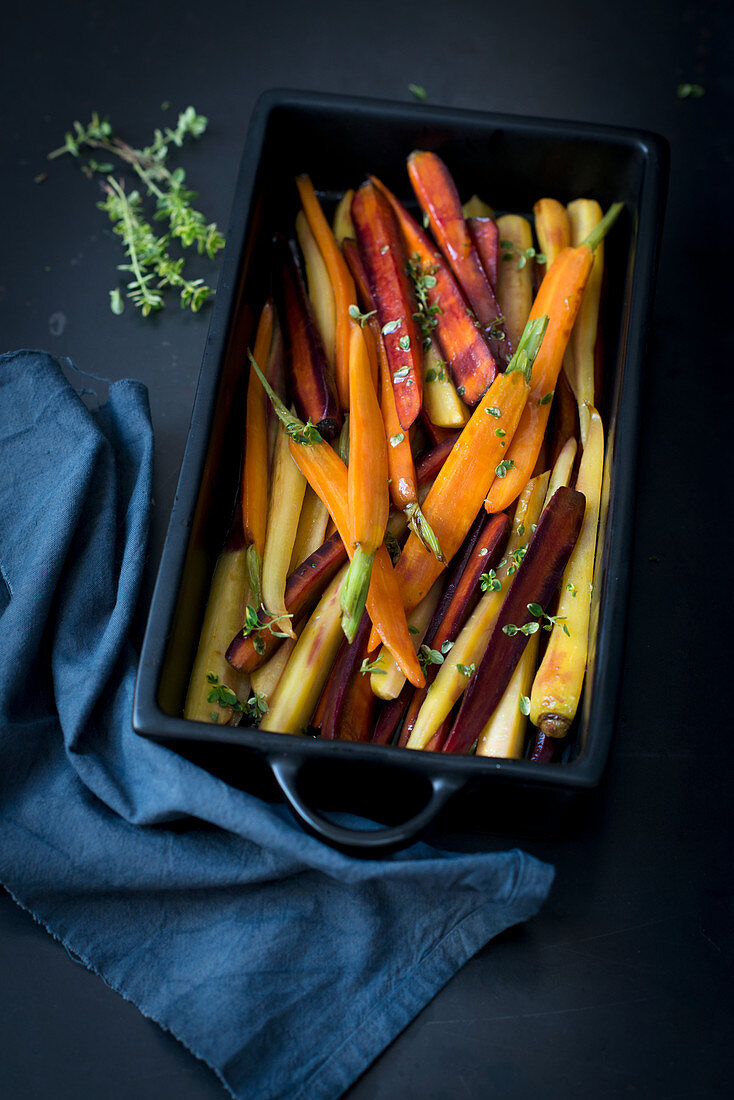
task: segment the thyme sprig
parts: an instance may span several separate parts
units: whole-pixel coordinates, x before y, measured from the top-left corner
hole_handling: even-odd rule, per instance
[[[547,264],[547,257],[541,252],[537,252],[533,246],[526,249],[520,249],[518,245],[511,239],[502,239],[499,243],[502,253],[502,261],[508,261],[517,256],[517,266],[518,270],[522,270],[530,260],[534,259],[537,264]]]
[[[163,290],[169,287],[178,291],[181,307],[197,312],[214,292],[202,279],[188,279],[183,272],[185,257],[173,257],[168,249],[173,242],[213,259],[225,242],[215,223],[209,223],[192,204],[198,195],[185,186],[185,171],[181,168],[170,169],[166,161],[173,146],[180,148],[187,137],[198,139],[206,129],[207,119],[188,106],[179,116],[175,128],[155,129],[152,144],[137,149],[115,134],[109,121],[94,112],[87,127],[75,121],[62,146],[48,154],[49,160],[68,154],[78,159],[89,149],[101,149],[115,157],[134,172],[143,186],[145,198],[153,198],[154,210],[151,221],[146,217],[141,190],[127,190],[122,179],[113,177],[114,163],[89,156],[81,170],[90,178],[97,174],[104,177],[105,200],[97,205],[108,214],[116,234],[120,236],[129,262],[118,268],[132,276],[127,285],[127,296],[144,316],[164,308]],[[109,292],[112,312],[121,313],[124,305],[118,289]],[[158,235],[151,222],[167,222],[166,232]]]
[[[232,689],[220,682],[219,678],[216,674],[208,672],[205,679],[210,686],[206,701],[231,709],[234,713],[241,714],[245,719],[257,724],[268,710],[268,704],[265,696],[255,693],[246,701],[240,700]],[[219,714],[214,711],[210,713],[210,717],[213,722],[218,722]]]
[[[268,631],[275,637],[284,639],[291,637],[290,633],[277,629],[283,618],[291,619],[293,615],[288,613],[266,620],[260,619],[256,608],[248,604],[245,609],[245,622],[241,632],[244,638],[254,635],[253,645],[257,653],[261,654],[265,653],[265,644],[261,636],[262,632]]]
[[[420,326],[423,337],[424,348],[429,347],[431,342],[431,334],[438,324],[438,317],[443,312],[438,301],[432,302],[429,292],[435,288],[437,282],[435,275],[439,267],[428,263],[424,266],[418,253],[414,253],[408,262],[408,273],[412,282],[418,306],[418,310],[413,316]]]

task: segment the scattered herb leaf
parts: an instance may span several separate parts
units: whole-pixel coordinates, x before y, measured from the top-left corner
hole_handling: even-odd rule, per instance
[[[360,311],[357,305],[351,304],[348,310],[349,316],[363,328],[368,320],[377,313],[377,309],[366,313]]]
[[[495,469],[496,476],[501,479],[505,477],[510,469],[515,468],[515,464],[513,460],[505,459],[500,462]]]

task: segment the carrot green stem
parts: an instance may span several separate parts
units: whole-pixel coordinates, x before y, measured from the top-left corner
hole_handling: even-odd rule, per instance
[[[618,217],[624,207],[624,203],[618,202],[612,204],[602,219],[598,223],[582,243],[593,251],[605,236]]]
[[[247,548],[246,555],[246,564],[249,583],[252,591],[254,604],[257,609],[262,605],[262,589],[261,585],[262,571],[262,563],[260,555],[254,543]]]
[[[342,585],[341,596],[342,628],[347,639],[351,644],[355,635],[365,607],[371,576],[374,556],[374,552],[370,553],[365,552],[360,545],[357,545],[353,558],[348,569]]]
[[[305,445],[320,443],[324,440],[318,430],[310,420],[305,424],[294,414],[290,412],[271,387],[250,351],[248,353],[250,361],[273,406],[273,410],[284,425],[286,434],[296,442]]]
[[[549,320],[546,314],[528,321],[520,339],[516,350],[506,369],[506,374],[517,371],[523,374],[528,385],[530,384],[533,364],[541,346]]]
[[[417,501],[410,504],[404,509],[410,528],[414,532],[426,549],[433,553],[438,561],[445,563],[445,559],[438,540],[422,511]]]

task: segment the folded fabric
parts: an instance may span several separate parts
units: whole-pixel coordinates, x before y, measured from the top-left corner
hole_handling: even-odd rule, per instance
[[[146,557],[153,447],[146,389],[134,380],[111,384],[107,403],[91,413],[68,383],[59,363],[44,352],[20,351],[0,356],[0,610],[4,651],[0,665],[0,879],[13,896],[92,969],[211,1066],[235,1098],[335,1098],[341,1094],[472,954],[503,929],[536,913],[551,886],[552,868],[519,851],[471,854],[442,852],[423,843],[381,861],[359,861],[329,849],[304,833],[283,807],[271,805],[233,788],[169,749],[136,736],[130,718],[137,657],[127,640]]]

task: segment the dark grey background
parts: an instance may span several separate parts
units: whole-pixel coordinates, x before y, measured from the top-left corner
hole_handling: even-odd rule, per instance
[[[730,305],[732,156],[732,24],[730,3],[542,3],[327,3],[92,3],[24,4],[4,16],[0,89],[0,347],[42,347],[108,379],[137,376],[149,385],[156,440],[155,509],[148,592],[172,501],[209,320],[172,309],[153,319],[113,315],[106,304],[119,249],[95,205],[96,189],[70,161],[45,162],[73,120],[100,110],[137,143],[191,102],[211,120],[208,134],[181,158],[207,216],[226,226],[248,116],[260,92],[270,87],[296,87],[407,100],[410,81],[426,87],[430,103],[657,130],[671,142],[672,171],[643,403],[630,612],[618,727],[608,778],[586,822],[571,840],[526,843],[527,849],[557,865],[552,897],[536,919],[501,936],[473,959],[348,1093],[353,1100],[561,1097],[722,1097],[730,1095],[732,1014],[731,811],[731,568],[732,310]],[[209,1070],[75,961],[4,894],[0,899],[0,1093],[11,1100],[75,1098],[213,1100],[226,1094]],[[676,86],[687,81],[705,86],[701,99],[679,99]]]

